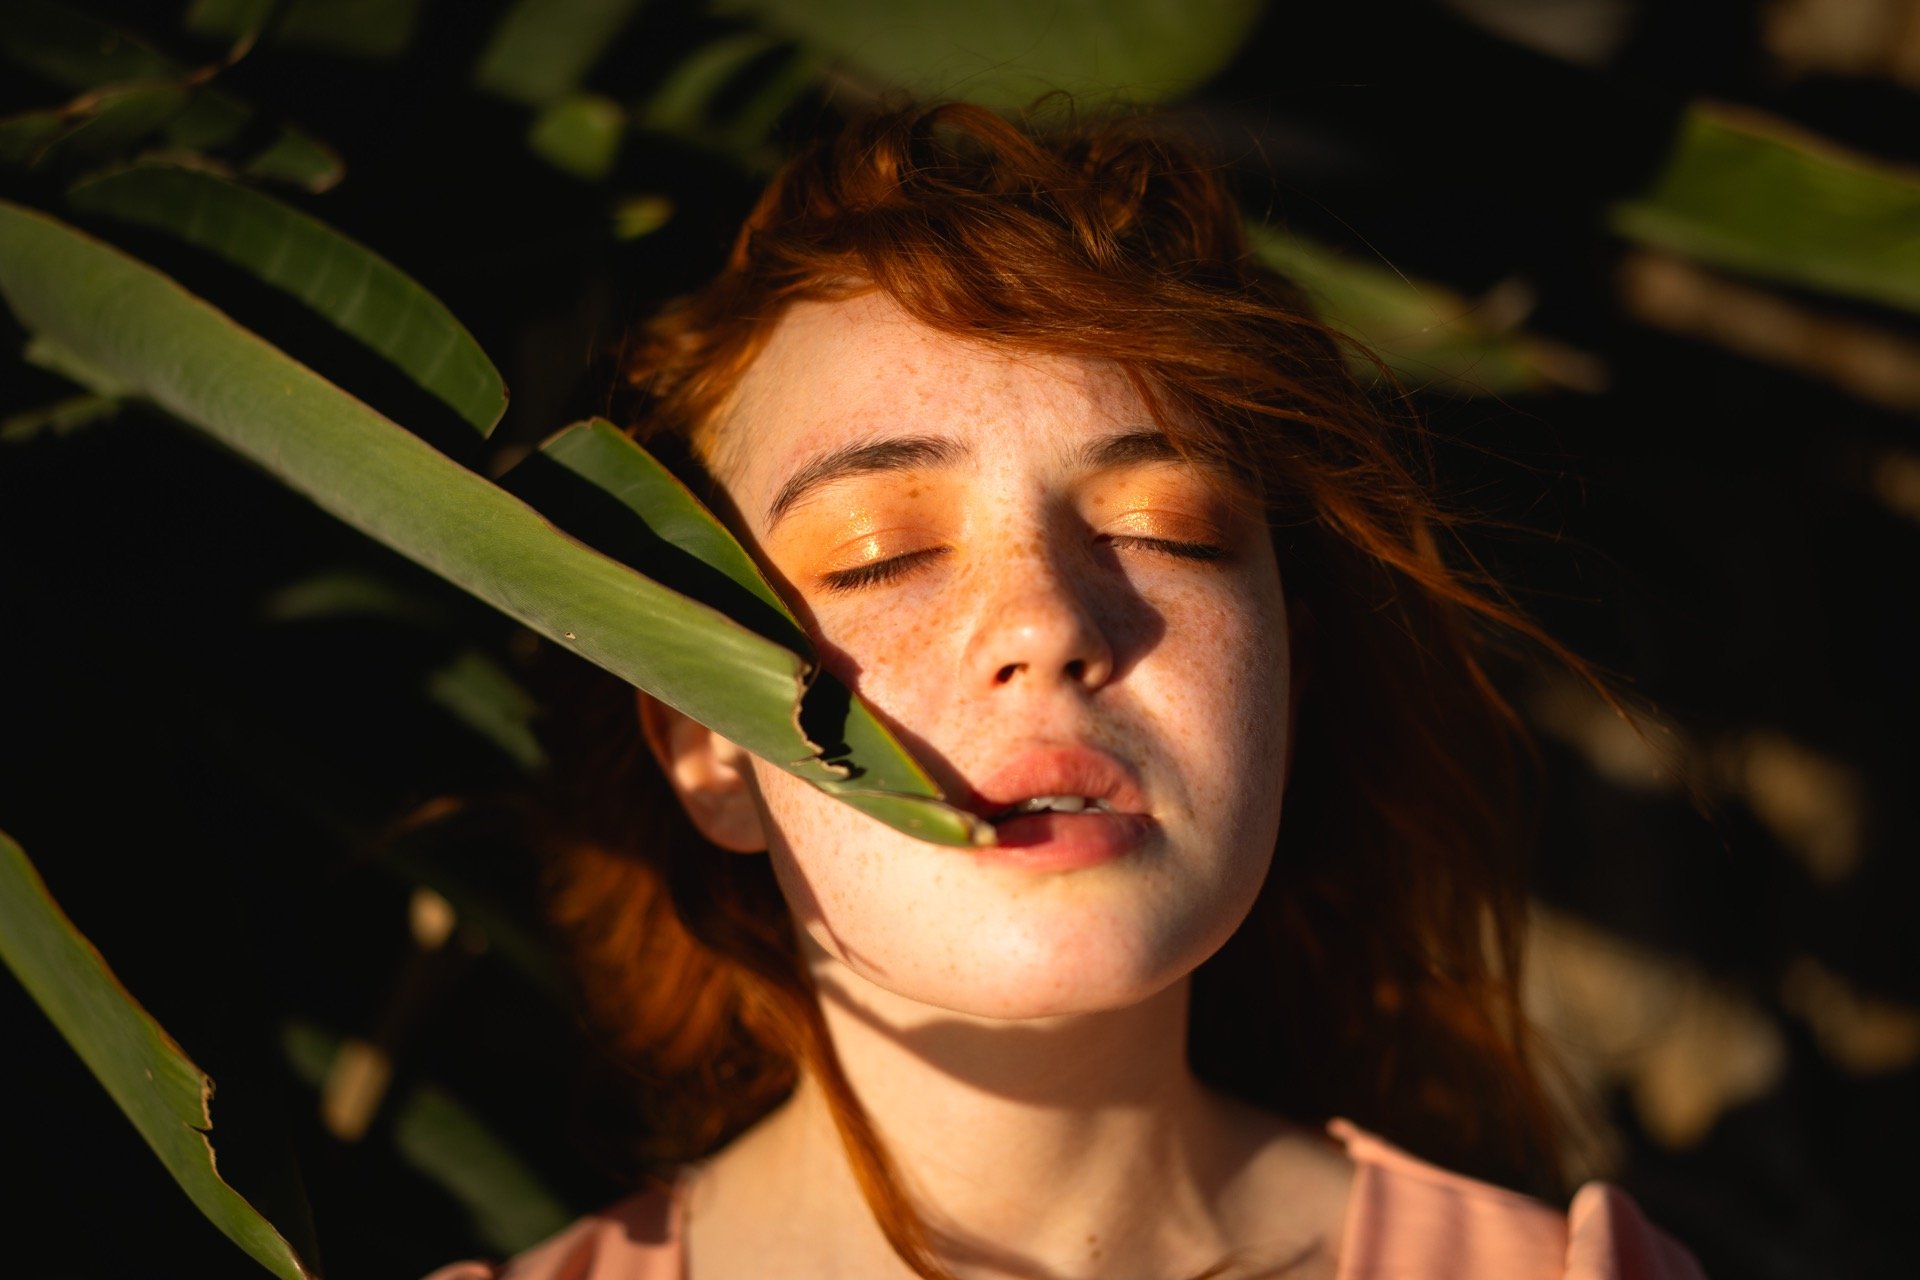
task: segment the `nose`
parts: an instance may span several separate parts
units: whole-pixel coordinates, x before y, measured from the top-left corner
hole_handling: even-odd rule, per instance
[[[1113,643],[1083,585],[1037,556],[1020,557],[1004,565],[1001,588],[985,597],[965,665],[972,683],[989,691],[1011,687],[1076,687],[1091,693],[1113,677],[1115,662]]]

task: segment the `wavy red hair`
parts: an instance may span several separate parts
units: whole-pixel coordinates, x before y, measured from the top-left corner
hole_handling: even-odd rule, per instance
[[[1309,620],[1299,664],[1305,681],[1284,823],[1271,873],[1247,923],[1195,976],[1189,1057],[1203,1080],[1303,1123],[1341,1114],[1443,1164],[1539,1191],[1557,1192],[1557,1129],[1518,996],[1528,831],[1519,818],[1525,730],[1486,670],[1493,647],[1524,648],[1593,674],[1529,621],[1461,548],[1458,518],[1439,502],[1428,438],[1417,422],[1354,375],[1354,348],[1313,315],[1298,291],[1251,253],[1238,206],[1220,170],[1140,119],[1031,131],[974,106],[947,105],[868,112],[806,147],[771,180],[714,283],[670,306],[633,337],[623,373],[643,399],[632,430],[663,454],[724,474],[727,399],[788,305],[879,289],[925,326],[992,347],[1117,362],[1181,449],[1233,465],[1263,492],[1291,611]],[[668,1162],[700,1156],[766,1113],[806,1070],[823,1083],[870,1204],[897,1250],[921,1276],[944,1275],[887,1156],[840,1071],[765,860],[724,855],[699,839],[647,757],[627,697],[609,680],[554,735],[564,795],[550,837],[553,917],[571,942],[588,1005],[618,1051],[648,1073],[656,1154]]]

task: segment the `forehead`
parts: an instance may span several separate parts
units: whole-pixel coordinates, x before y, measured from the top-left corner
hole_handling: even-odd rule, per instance
[[[764,348],[749,367],[715,433],[712,464],[735,498],[751,508],[801,462],[828,450],[907,433],[951,436],[983,457],[1066,458],[1075,456],[1088,437],[1152,425],[1139,395],[1118,367],[1103,362],[992,348],[934,330],[911,318],[883,294],[876,292],[841,301],[796,303],[779,321]]]

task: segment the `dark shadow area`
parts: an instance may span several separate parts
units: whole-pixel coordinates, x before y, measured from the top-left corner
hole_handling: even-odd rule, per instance
[[[487,441],[478,430],[437,397],[420,387],[406,372],[296,298],[203,249],[155,231],[100,216],[76,217],[73,222],[166,274],[185,289],[220,310],[241,327],[283,351],[297,353],[300,362],[443,453],[473,470],[481,466]]]

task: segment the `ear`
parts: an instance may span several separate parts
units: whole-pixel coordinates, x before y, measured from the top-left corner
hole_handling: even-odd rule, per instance
[[[769,847],[764,824],[753,788],[749,753],[716,732],[641,691],[636,691],[638,716],[647,743],[693,824],[710,843],[737,853],[759,853]]]

